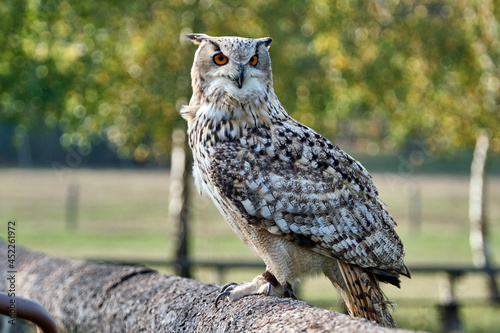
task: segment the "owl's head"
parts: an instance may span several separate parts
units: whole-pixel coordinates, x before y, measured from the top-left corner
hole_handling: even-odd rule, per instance
[[[272,81],[271,60],[268,52],[272,39],[266,38],[253,39],[237,37],[213,37],[203,34],[190,34],[186,36],[199,46],[196,53],[191,73],[193,84],[193,94],[200,93],[204,96],[223,97],[229,97],[242,103],[261,97],[272,89]]]

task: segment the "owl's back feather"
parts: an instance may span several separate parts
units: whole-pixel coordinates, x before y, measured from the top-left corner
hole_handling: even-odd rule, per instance
[[[222,142],[215,145],[211,161],[210,179],[222,193],[245,217],[252,226],[262,228],[321,254],[365,268],[376,269],[379,274],[388,276],[387,281],[399,284],[390,278],[408,272],[403,262],[404,254],[402,243],[393,228],[395,223],[378,198],[376,189],[367,173],[358,173],[365,170],[357,162],[327,140],[309,128],[296,126],[290,120],[291,124],[281,122],[254,128],[238,141]]]

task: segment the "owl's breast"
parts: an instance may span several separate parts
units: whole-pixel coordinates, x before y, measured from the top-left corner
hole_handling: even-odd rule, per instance
[[[193,174],[195,185],[200,195],[204,195],[210,193],[211,189],[210,189],[208,184],[208,180],[205,173],[200,169],[199,164],[195,162],[193,165]]]

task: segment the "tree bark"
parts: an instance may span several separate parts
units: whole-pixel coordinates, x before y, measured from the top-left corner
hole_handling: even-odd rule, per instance
[[[470,242],[473,258],[474,265],[479,268],[489,270],[492,266],[492,260],[488,244],[488,239],[487,226],[485,214],[486,201],[485,194],[485,170],[489,145],[489,136],[485,131],[478,136],[471,166],[470,190],[469,197]],[[487,273],[488,284],[492,301],[496,303],[500,303],[500,296],[494,273]]]
[[[35,301],[45,307],[53,317],[61,331],[76,332],[277,332],[406,332],[402,330],[385,328],[369,321],[316,308],[298,300],[271,297],[255,296],[246,297],[236,302],[223,302],[215,309],[214,299],[220,291],[220,286],[174,276],[164,275],[145,267],[102,264],[56,258],[22,249],[16,247],[16,296],[24,297]],[[0,289],[7,290],[7,270],[3,268],[0,272]],[[7,244],[0,243],[0,262],[7,262]]]

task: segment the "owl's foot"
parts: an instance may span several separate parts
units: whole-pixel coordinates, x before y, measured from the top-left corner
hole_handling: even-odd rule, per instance
[[[220,294],[215,298],[215,306],[217,307],[219,301],[225,298],[229,299],[231,301],[235,301],[243,297],[250,295],[257,295],[259,294],[269,296],[288,297],[295,298],[292,289],[287,283],[284,289],[271,272],[267,271],[252,280],[252,282],[244,282],[239,284],[233,283],[229,283],[223,286]]]

